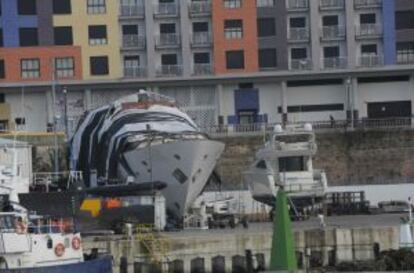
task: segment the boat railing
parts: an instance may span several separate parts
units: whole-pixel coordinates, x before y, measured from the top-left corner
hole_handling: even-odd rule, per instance
[[[302,126],[306,124],[312,125],[312,129],[317,132],[332,131],[373,130],[382,129],[380,130],[394,129],[414,129],[414,116],[411,117],[403,117],[389,118],[373,119],[365,118],[350,120],[351,119],[335,120],[309,121],[304,121],[288,123],[285,125],[288,126],[294,124]],[[223,137],[256,136],[264,135],[275,132],[274,131],[275,126],[280,125],[280,123],[253,123],[249,124],[229,124],[215,125],[201,128],[202,131],[210,135],[210,136],[219,138]]]
[[[61,172],[38,172],[33,174],[33,187],[49,193],[50,189],[55,186],[59,186],[63,181],[63,187],[67,189],[73,184],[78,181],[83,181],[83,173],[80,171],[65,171]]]

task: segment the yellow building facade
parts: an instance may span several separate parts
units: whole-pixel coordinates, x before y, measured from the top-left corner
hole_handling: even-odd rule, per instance
[[[120,32],[118,19],[119,9],[119,5],[117,0],[106,0],[106,5],[105,12],[99,13],[88,13],[87,2],[86,0],[72,0],[72,9],[71,14],[59,15],[53,15],[53,24],[55,27],[64,26],[72,26],[73,42],[75,46],[81,46],[82,52],[83,79],[87,80],[104,79],[118,79],[122,77],[121,60],[119,51],[120,45]],[[92,45],[89,42],[89,38],[88,27],[92,25],[106,25],[107,36],[107,40],[106,44]],[[91,75],[90,62],[90,57],[94,56],[107,56],[109,72],[107,75]]]

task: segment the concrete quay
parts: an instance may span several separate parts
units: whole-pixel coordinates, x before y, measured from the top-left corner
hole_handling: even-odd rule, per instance
[[[258,263],[267,269],[270,258],[272,223],[251,223],[248,229],[190,230],[160,233],[152,243],[154,259],[162,261],[162,272],[204,272],[208,273],[223,272],[245,272],[246,264],[245,249],[251,250]],[[304,267],[308,264],[314,267],[326,265],[334,265],[342,261],[370,260],[374,258],[375,248],[380,250],[399,249],[399,230],[400,218],[407,215],[395,214],[387,214],[383,215],[373,215],[330,217],[325,218],[326,228],[321,228],[318,218],[293,224],[299,266]],[[115,272],[119,272],[121,257],[127,258],[129,265],[129,272],[145,272],[144,265],[152,261],[149,257],[151,253],[142,241],[135,238],[128,239],[121,236],[106,236],[104,237],[85,237],[84,242],[84,248],[88,250],[95,248],[108,251],[113,255]]]

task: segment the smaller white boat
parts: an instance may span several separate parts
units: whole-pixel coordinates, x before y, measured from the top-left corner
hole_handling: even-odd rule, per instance
[[[313,169],[312,158],[316,153],[317,149],[314,133],[310,124],[304,125],[287,125],[285,129],[278,125],[274,128],[274,131],[265,145],[256,152],[255,159],[249,170],[244,175],[254,199],[273,206],[275,197],[280,186],[282,186],[289,197],[294,203],[296,207],[304,207],[309,206],[317,202],[325,196],[327,185],[327,180],[324,171]]]

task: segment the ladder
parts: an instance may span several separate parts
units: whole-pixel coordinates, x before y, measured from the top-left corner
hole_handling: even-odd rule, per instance
[[[151,262],[156,264],[160,264],[168,260],[167,254],[168,254],[170,247],[170,243],[166,237],[161,237],[159,233],[155,231],[153,224],[138,224],[135,230],[136,236],[136,240],[139,241],[147,252]]]

